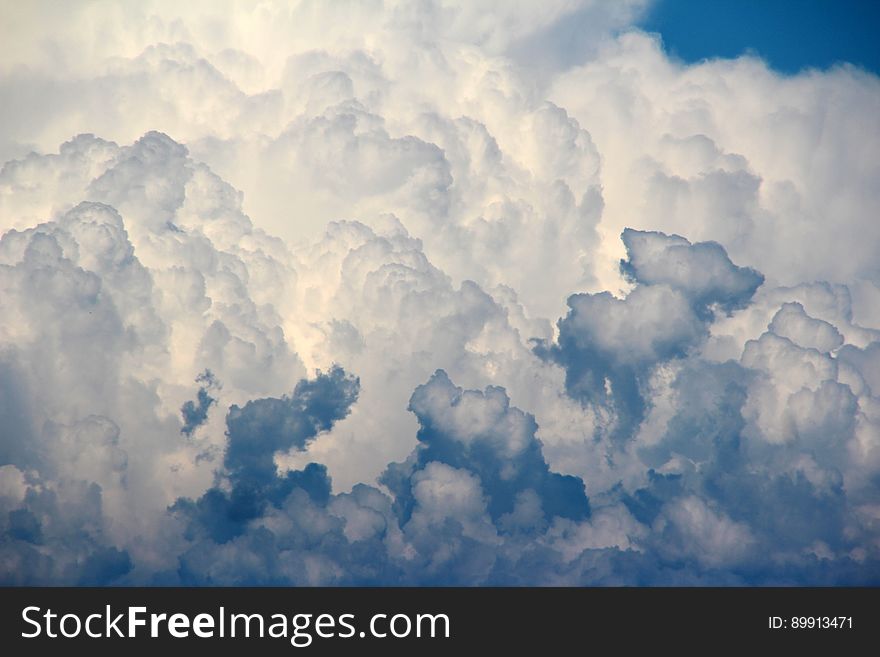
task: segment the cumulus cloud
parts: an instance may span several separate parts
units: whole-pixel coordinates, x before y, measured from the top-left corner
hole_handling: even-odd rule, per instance
[[[662,233],[638,231],[628,228],[623,231],[621,238],[627,251],[627,259],[620,262],[623,275],[635,283],[646,285],[657,285],[664,284],[683,293],[698,312],[715,305],[728,312],[747,305],[756,290],[764,282],[764,277],[753,269],[735,266],[729,259],[725,250],[719,243],[703,242],[692,244],[686,239],[676,235],[668,236]]]
[[[535,6],[510,2],[173,3],[155,2],[15,6],[0,26],[4,55],[0,68],[0,186],[0,581],[5,583],[136,584],[876,584],[880,552],[880,281],[876,272],[880,81],[850,65],[782,77],[753,56],[688,65],[667,56],[658,38],[631,27],[646,4],[562,0]]]
[[[807,348],[814,348],[821,352],[830,352],[841,346],[844,341],[843,337],[834,325],[824,320],[813,318],[807,315],[802,305],[796,302],[784,304],[774,316],[768,328],[769,331],[781,337],[787,338],[799,346]]]
[[[559,335],[555,344],[538,343],[536,353],[559,363],[566,370],[566,387],[570,395],[584,402],[608,409],[614,413],[612,435],[620,439],[630,435],[642,420],[647,406],[642,390],[655,366],[670,360],[684,357],[707,336],[714,308],[728,311],[747,304],[764,278],[755,270],[734,266],[722,247],[715,243],[692,244],[682,237],[627,229],[622,234],[628,257],[620,262],[621,272],[636,285],[623,300],[606,293],[572,295],[568,302],[571,311],[558,323]]]
[[[590,508],[582,479],[550,471],[535,433],[537,426],[533,417],[512,406],[504,389],[464,390],[454,385],[441,369],[411,395],[410,408],[419,421],[418,445],[404,462],[390,464],[380,479],[386,490],[358,483],[350,493],[332,494],[326,467],[315,463],[281,474],[272,461],[273,454],[290,446],[299,447],[319,428],[311,420],[320,418],[322,430],[346,415],[357,394],[358,382],[336,369],[311,381],[302,380],[289,398],[251,401],[242,409],[233,406],[227,417],[227,448],[221,476],[226,487],[213,487],[197,500],[179,499],[170,510],[186,522],[185,536],[190,545],[181,555],[178,570],[162,574],[166,581],[193,583],[349,583],[470,584],[499,582],[525,576],[533,582],[545,581],[546,573],[519,574],[520,562],[534,541],[546,541],[545,560],[563,563],[558,537],[549,531],[560,522],[589,528]],[[227,570],[222,564],[242,560],[248,563],[245,569]],[[243,439],[249,444],[245,457],[238,445]],[[266,440],[265,436],[285,437],[281,442]]]
[[[232,405],[226,418],[227,443],[224,455],[222,473],[230,491],[214,486],[196,501],[179,500],[173,508],[174,512],[191,517],[190,532],[201,525],[212,538],[222,543],[242,532],[246,522],[262,514],[265,504],[272,502],[277,505],[288,496],[290,489],[297,488],[309,491],[316,497],[325,501],[329,493],[329,483],[323,467],[311,464],[301,472],[290,472],[279,478],[274,458],[277,452],[304,448],[305,443],[346,415],[357,397],[359,384],[356,378],[347,377],[342,368],[335,368],[327,374],[318,373],[315,379],[299,381],[291,396],[251,400],[242,408]]]
[[[181,408],[181,412],[184,423],[181,432],[187,436],[191,436],[198,426],[202,425],[207,419],[207,414],[210,407],[216,403],[216,399],[210,396],[209,390],[220,385],[210,370],[207,370],[195,378],[196,383],[201,383],[197,393],[197,399],[195,402],[191,400],[186,401]]]
[[[790,286],[820,280],[847,284],[859,279],[874,280],[871,261],[878,234],[863,218],[877,212],[877,197],[872,193],[878,162],[871,154],[880,136],[876,114],[870,110],[880,99],[880,83],[875,75],[846,64],[824,71],[811,70],[795,76],[779,75],[758,58],[746,56],[731,60],[715,59],[688,66],[666,56],[658,39],[634,30],[604,44],[599,56],[554,78],[549,97],[589,130],[603,159],[604,234],[612,239],[625,227],[681,234],[698,241],[712,240],[723,244],[736,262],[757,268],[774,283]],[[609,238],[610,256],[620,252]]]
[[[486,495],[488,511],[493,519],[512,513],[516,500],[524,494],[532,493],[541,503],[547,516],[580,519],[589,517],[589,507],[582,482],[577,478],[550,472],[541,452],[541,443],[534,437],[537,427],[534,418],[509,405],[509,400],[504,389],[491,387],[482,392],[463,391],[452,383],[445,372],[439,370],[428,382],[415,389],[409,407],[419,420],[419,446],[415,462],[393,467],[384,477],[384,482],[393,490],[401,470],[417,469],[433,461],[440,461],[456,467],[469,469],[478,475]],[[406,491],[400,490],[397,495],[406,510]]]

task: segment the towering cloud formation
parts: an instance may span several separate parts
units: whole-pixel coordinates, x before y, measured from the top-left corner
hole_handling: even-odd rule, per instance
[[[682,358],[707,337],[714,309],[729,311],[746,306],[764,278],[755,270],[735,266],[718,243],[690,243],[682,237],[627,229],[621,234],[629,258],[620,262],[621,273],[637,286],[622,300],[607,293],[573,295],[569,300],[570,313],[559,322],[559,341],[554,345],[539,344],[537,352],[560,363],[566,369],[566,387],[570,394],[584,402],[612,409],[616,416],[615,436],[620,440],[629,437],[644,417],[646,402],[641,391],[646,385],[648,377],[657,365],[675,358]]]
[[[665,56],[657,39],[628,27],[643,3],[551,2],[536,9],[509,3],[169,3],[12,7],[1,26],[0,173],[0,581],[7,583],[586,584],[877,583],[880,570],[880,281],[876,272],[880,81],[850,66],[781,77],[752,57],[685,66]]]
[[[542,542],[549,564],[562,563],[554,530],[559,523],[589,528],[590,509],[582,480],[550,471],[535,435],[535,419],[511,405],[504,389],[461,390],[441,370],[413,393],[409,406],[420,422],[419,445],[403,463],[392,463],[380,479],[392,495],[360,483],[349,493],[332,495],[326,468],[315,463],[280,476],[271,458],[292,443],[299,448],[320,429],[343,417],[357,395],[358,383],[338,368],[311,381],[302,380],[289,398],[251,401],[242,409],[233,406],[226,419],[228,440],[222,475],[229,488],[213,487],[197,500],[179,499],[170,510],[187,523],[184,534],[190,546],[181,556],[178,571],[158,574],[159,580],[189,583],[356,583],[478,584],[521,580],[543,582],[549,573],[520,573],[534,546]]]
[[[536,496],[542,501],[550,518],[556,516],[581,519],[589,516],[589,508],[582,481],[550,472],[534,434],[537,428],[534,418],[515,408],[510,408],[505,390],[498,388],[488,388],[485,392],[463,391],[452,384],[445,372],[439,370],[427,384],[417,387],[410,401],[410,409],[418,416],[421,427],[418,436],[420,444],[414,461],[394,466],[385,474],[384,482],[393,490],[397,490],[404,516],[409,515],[412,491],[397,486],[401,473],[410,470],[423,468],[433,460],[476,472],[486,491],[489,512],[494,520],[513,511],[517,496],[525,494]]]

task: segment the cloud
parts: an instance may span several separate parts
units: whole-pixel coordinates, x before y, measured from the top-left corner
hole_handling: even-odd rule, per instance
[[[460,3],[174,3],[154,2],[16,6],[0,28],[5,53],[0,72],[0,267],[0,580],[6,583],[125,584],[873,584],[877,583],[880,450],[880,294],[876,266],[878,78],[849,64],[782,77],[753,56],[686,65],[666,55],[658,38],[633,28],[642,2]]]
[[[624,276],[635,283],[645,285],[666,285],[683,293],[699,313],[710,306],[715,305],[728,312],[747,305],[756,290],[764,282],[764,277],[753,269],[736,266],[730,261],[724,248],[716,242],[703,242],[692,244],[678,235],[668,236],[662,233],[638,231],[628,228],[623,231],[621,238],[627,250],[627,260],[621,260],[621,270]]]
[[[196,500],[181,498],[170,511],[186,523],[185,535],[191,546],[181,554],[178,570],[164,577],[189,583],[331,583],[463,584],[502,581],[515,575],[523,546],[547,534],[553,522],[587,523],[591,511],[582,480],[550,471],[537,440],[534,418],[511,406],[504,389],[461,390],[440,370],[414,392],[409,406],[420,422],[419,444],[404,462],[391,464],[381,479],[392,497],[375,487],[359,484],[349,493],[332,494],[326,467],[312,462],[302,469],[279,472],[271,459],[276,452],[291,446],[300,448],[317,427],[312,421],[316,409],[323,431],[346,414],[357,393],[357,381],[338,369],[299,383],[290,398],[254,400],[241,409],[233,407],[227,417],[227,450],[220,476],[225,485],[212,487]],[[233,572],[217,565],[242,558],[247,566]],[[543,581],[545,574],[537,571],[532,582]],[[558,550],[550,550],[550,557],[559,561]],[[237,445],[246,443],[247,453]]]
[[[335,368],[325,375],[319,374],[314,381],[303,380],[299,383],[290,397],[260,399],[249,401],[244,407],[232,406],[227,417],[228,435],[229,439],[224,464],[234,482],[259,484],[263,479],[274,475],[275,467],[272,456],[276,452],[293,448],[303,449],[306,443],[320,432],[328,430],[334,422],[345,417],[357,397],[359,386],[357,379],[347,378],[342,368]]]
[[[191,400],[185,402],[181,408],[181,413],[184,421],[184,425],[180,432],[187,436],[191,436],[198,426],[202,425],[206,421],[209,408],[216,403],[216,399],[209,395],[208,390],[219,385],[210,370],[206,370],[205,372],[196,377],[196,382],[204,384],[198,388],[196,403]]]
[[[764,278],[759,273],[733,264],[722,247],[714,243],[692,244],[682,237],[627,229],[621,234],[629,257],[620,263],[621,272],[636,285],[623,300],[607,292],[572,295],[569,299],[569,314],[558,322],[559,335],[555,344],[537,342],[536,353],[561,365],[566,370],[566,388],[571,396],[586,404],[595,404],[609,409],[613,413],[611,435],[619,441],[632,434],[644,417],[647,407],[642,390],[653,368],[672,359],[683,358],[706,338],[713,315],[712,307],[727,312],[747,304]]]
[[[711,60],[688,66],[667,56],[658,37],[632,31],[604,44],[598,56],[552,79],[549,97],[589,130],[603,158],[603,232],[609,259],[620,252],[612,242],[624,227],[680,234],[696,241],[716,241],[723,244],[735,262],[759,269],[773,284],[791,286],[806,282],[848,283],[858,278],[873,279],[870,253],[879,239],[874,227],[865,225],[862,217],[876,211],[877,197],[871,192],[878,162],[870,156],[880,135],[874,115],[866,109],[878,103],[880,85],[877,76],[847,64],[792,76],[779,75],[755,56]],[[850,117],[850,107],[865,108]]]
[[[201,528],[217,542],[223,543],[245,531],[245,523],[261,515],[267,504],[281,505],[293,489],[303,490],[319,501],[326,502],[330,492],[330,484],[323,466],[311,464],[302,471],[291,471],[280,477],[274,459],[276,453],[294,449],[302,450],[307,442],[347,415],[358,394],[359,384],[358,379],[347,376],[341,368],[335,368],[326,374],[318,372],[314,380],[301,380],[290,396],[252,400],[243,407],[232,405],[226,418],[227,440],[222,473],[230,489],[212,487],[196,501],[181,498],[171,509],[176,513],[189,518],[189,534],[196,534]]]
[[[483,391],[463,391],[452,383],[445,372],[437,371],[428,382],[416,388],[410,400],[409,408],[419,420],[419,445],[414,461],[394,466],[384,475],[383,482],[393,490],[405,516],[412,504],[406,498],[416,494],[396,485],[401,471],[422,469],[435,461],[477,473],[487,499],[487,510],[495,522],[503,515],[513,513],[516,500],[536,498],[542,507],[542,518],[562,517],[577,520],[589,517],[589,506],[581,479],[551,472],[541,452],[541,445],[535,436],[537,426],[533,417],[510,405],[506,392],[502,388],[490,387]]]
[[[166,506],[178,495],[206,487],[219,443],[209,432],[187,444],[181,442],[181,411],[195,373],[208,368],[228,379],[226,405],[295,380],[302,367],[283,339],[276,315],[257,294],[263,312],[251,298],[246,283],[259,284],[261,271],[285,269],[269,253],[288,257],[269,239],[261,249],[248,250],[249,220],[236,210],[236,196],[204,168],[191,167],[183,147],[153,132],[128,149],[88,137],[74,139],[56,156],[31,156],[23,169],[15,165],[3,169],[7,189],[37,189],[15,199],[25,205],[42,202],[42,191],[58,203],[48,220],[27,228],[7,230],[0,239],[0,278],[3,282],[2,377],[4,388],[2,441],[4,462],[26,473],[29,487],[44,497],[82,485],[94,497],[70,495],[67,503],[88,502],[95,524],[81,554],[68,553],[67,539],[76,544],[79,528],[64,522],[50,532],[39,514],[26,505],[15,516],[18,536],[43,536],[41,552],[48,581],[78,582],[90,553],[86,548],[118,550],[131,564],[172,559],[141,538],[157,531]],[[199,228],[206,219],[224,223],[226,231],[240,223],[235,245],[217,240],[243,257],[219,249]],[[20,537],[5,546],[14,554],[31,550]],[[250,372],[251,364],[262,356],[266,368],[259,377]],[[53,180],[64,180],[67,196],[51,192]],[[21,577],[38,579],[37,571],[23,569]],[[124,218],[109,200],[125,210]],[[92,173],[81,177],[83,166]]]
[[[830,352],[841,346],[844,341],[843,337],[834,325],[821,319],[816,319],[807,315],[802,305],[795,302],[784,304],[776,314],[768,327],[769,331],[781,337],[787,338],[799,346],[807,348],[814,348],[822,352]]]

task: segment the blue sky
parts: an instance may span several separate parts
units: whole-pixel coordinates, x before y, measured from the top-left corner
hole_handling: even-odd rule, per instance
[[[880,19],[880,2],[861,0],[715,0],[697,3],[692,0],[660,0],[647,13],[641,24],[645,30],[661,34],[668,51],[688,62],[717,57],[730,58],[748,52],[755,52],[766,60],[775,69],[787,74],[811,67],[826,68],[842,61],[851,62],[876,73],[880,70],[880,48],[877,37],[877,30]]]

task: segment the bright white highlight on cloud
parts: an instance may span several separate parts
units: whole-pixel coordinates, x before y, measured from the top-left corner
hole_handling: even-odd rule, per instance
[[[607,584],[877,583],[880,570],[880,335],[880,195],[880,79],[850,66],[783,77],[751,58],[686,66],[667,57],[657,39],[631,27],[643,2],[376,2],[3,3],[0,25],[0,454],[0,581],[6,583]]]

